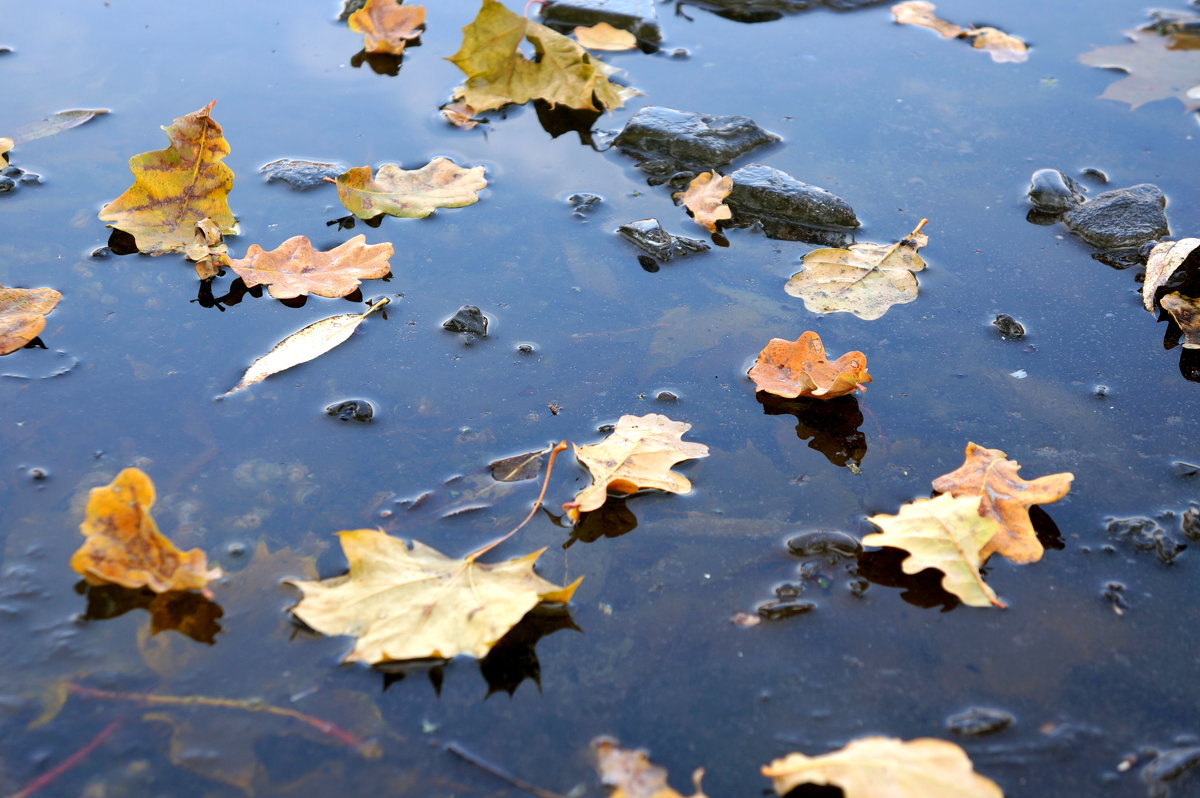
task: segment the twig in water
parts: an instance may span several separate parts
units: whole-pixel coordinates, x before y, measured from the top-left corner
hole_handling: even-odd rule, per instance
[[[445,750],[501,780],[506,782],[514,787],[539,798],[567,798],[561,794],[538,787],[473,754],[455,742],[450,742],[443,745]]]
[[[113,721],[90,741],[62,762],[49,771],[36,778],[16,793],[11,794],[6,798],[25,798],[54,781],[59,776],[83,760],[114,732],[121,722],[120,718]]]

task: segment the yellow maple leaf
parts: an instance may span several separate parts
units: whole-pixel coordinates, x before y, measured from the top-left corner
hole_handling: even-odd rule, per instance
[[[226,199],[235,179],[232,170],[221,162],[231,151],[220,126],[210,116],[215,100],[199,110],[179,118],[163,129],[171,143],[167,148],[138,154],[128,161],[135,178],[132,186],[100,210],[99,218],[113,227],[133,235],[140,252],[153,255],[185,251],[195,240],[195,224],[206,218],[212,219],[224,235],[236,235],[239,228]]]

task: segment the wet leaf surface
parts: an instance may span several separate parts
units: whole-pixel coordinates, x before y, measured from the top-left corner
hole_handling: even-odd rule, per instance
[[[267,284],[270,295],[279,300],[312,294],[332,298],[346,296],[358,288],[362,280],[384,277],[391,272],[390,260],[394,247],[388,242],[372,245],[365,244],[365,235],[358,235],[332,249],[322,252],[316,251],[306,236],[291,237],[269,253],[253,243],[243,258],[229,260],[228,267],[241,277],[247,287]]]
[[[420,169],[405,170],[394,164],[383,164],[373,178],[370,166],[352,168],[335,179],[339,196],[344,206],[360,219],[371,219],[385,214],[405,218],[420,218],[430,215],[436,208],[459,208],[478,202],[478,192],[487,186],[483,167],[461,168],[448,159],[439,157]]]
[[[713,170],[699,175],[692,180],[686,191],[673,194],[674,198],[690,210],[695,221],[710,232],[717,233],[717,221],[732,219],[732,210],[723,202],[733,189],[733,179],[728,176],[721,176]]]
[[[806,331],[794,342],[774,337],[760,353],[748,374],[760,391],[786,398],[807,397],[826,400],[865,390],[865,384],[873,381],[867,371],[866,356],[857,351],[847,352],[831,362],[827,358],[823,344],[817,332]]]
[[[62,297],[61,293],[56,290],[48,288],[31,289],[7,288],[0,286],[0,356],[9,354],[23,347],[39,335],[45,327],[46,321],[45,316],[52,311]]]
[[[368,53],[380,53],[400,55],[419,37],[425,23],[425,7],[399,4],[396,0],[368,0],[362,8],[350,15],[348,22],[350,30],[364,34],[364,50]]]

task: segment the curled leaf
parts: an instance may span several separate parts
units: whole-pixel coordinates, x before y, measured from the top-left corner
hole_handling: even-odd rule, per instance
[[[1158,289],[1165,285],[1179,268],[1200,245],[1200,238],[1186,238],[1178,241],[1157,243],[1152,249],[1147,259],[1145,277],[1142,287],[1143,304],[1146,310],[1152,313],[1155,311],[1155,296]]]
[[[476,118],[476,110],[466,103],[460,101],[447,104],[440,109],[440,113],[446,121],[455,126],[465,130],[471,130],[485,120]]]
[[[359,218],[371,219],[383,214],[406,218],[419,218],[427,216],[438,208],[456,208],[473,204],[478,201],[478,192],[487,186],[483,166],[467,168],[459,167],[447,158],[438,157],[422,168],[415,170],[405,170],[394,164],[383,164],[373,179],[370,166],[352,168],[338,177],[336,181],[339,197],[346,208]]]
[[[291,237],[269,253],[257,245],[251,245],[243,259],[231,259],[228,265],[250,287],[268,284],[270,295],[278,300],[313,294],[331,298],[346,296],[359,287],[362,279],[372,279],[386,276],[391,271],[389,259],[393,253],[393,244],[386,242],[374,245],[365,245],[365,236],[360,234],[325,252],[316,251],[306,236]]]
[[[216,277],[223,266],[228,265],[227,247],[223,242],[223,238],[218,224],[209,218],[196,221],[194,239],[184,250],[185,257],[194,262],[197,275],[202,281]]]
[[[860,351],[847,352],[833,362],[827,360],[822,341],[816,332],[806,331],[794,342],[774,337],[760,353],[749,374],[759,390],[783,397],[794,398],[802,396],[827,399],[852,393],[856,390],[865,391],[865,383],[873,381],[867,372],[866,356]]]
[[[423,6],[402,6],[395,0],[368,0],[364,6],[350,15],[348,25],[350,30],[364,34],[364,50],[368,53],[403,54],[407,46],[419,37],[424,26],[426,13]]]
[[[732,176],[722,176],[713,171],[708,171],[696,176],[685,191],[673,194],[674,199],[678,200],[691,211],[696,222],[712,233],[717,232],[717,221],[731,219],[732,211],[724,202],[731,192],[733,187]]]
[[[1168,312],[1180,328],[1184,336],[1182,346],[1186,349],[1195,349],[1200,348],[1200,301],[1196,298],[1186,297],[1176,291],[1163,297],[1160,304],[1162,308]]]
[[[5,288],[0,284],[0,356],[9,354],[23,347],[41,333],[46,323],[45,316],[50,313],[60,300],[62,295],[57,290],[49,288],[26,289],[14,288]]]

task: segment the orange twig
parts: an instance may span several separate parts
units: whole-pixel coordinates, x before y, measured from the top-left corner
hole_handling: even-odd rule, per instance
[[[469,562],[474,560],[506,541],[514,535],[534,517],[541,505],[547,490],[554,463],[558,454],[568,448],[566,441],[560,441],[551,452],[547,465],[545,476],[541,490],[527,516],[513,529],[508,533],[468,555],[465,559]]]
[[[48,785],[61,775],[84,759],[111,735],[121,723],[121,718],[113,721],[90,741],[58,765],[35,779],[17,792],[6,797],[9,798],[25,798],[40,789]]]

